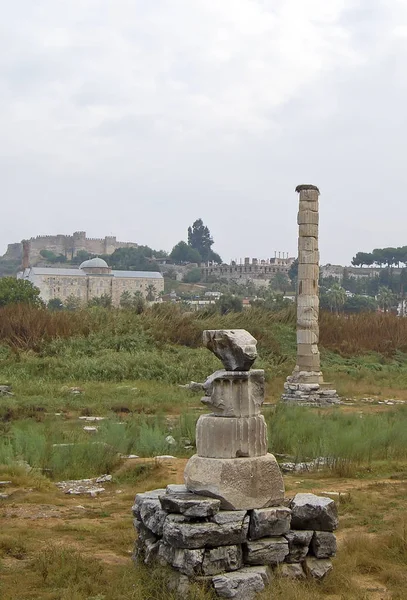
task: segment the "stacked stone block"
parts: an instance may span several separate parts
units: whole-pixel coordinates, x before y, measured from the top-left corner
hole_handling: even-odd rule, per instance
[[[299,194],[299,201],[298,224],[299,229],[298,246],[297,322],[297,360],[293,374],[288,378],[284,386],[285,390],[282,396],[283,401],[306,405],[320,405],[337,404],[339,399],[335,390],[330,389],[324,384],[320,364],[320,355],[318,347],[319,337],[319,240],[319,189],[312,185],[300,185],[295,189]]]
[[[135,551],[135,559],[150,565],[155,562],[172,567],[178,575],[182,584],[182,578],[199,581],[213,587],[220,598],[251,599],[268,584],[272,584],[273,574],[277,569],[282,576],[297,578],[313,577],[321,580],[332,568],[331,558],[336,554],[336,540],[333,532],[338,523],[335,503],[331,499],[310,494],[298,494],[285,505],[260,509],[230,511],[221,509],[221,500],[200,496],[188,491],[185,486],[168,486],[166,490],[162,489],[137,495],[133,506],[134,522],[138,535]]]

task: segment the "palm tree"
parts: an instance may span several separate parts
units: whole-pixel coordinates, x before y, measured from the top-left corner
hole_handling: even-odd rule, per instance
[[[335,283],[327,292],[327,296],[329,305],[332,312],[334,309],[337,314],[343,307],[345,303],[346,299],[346,293],[345,288],[341,287],[339,283]]]
[[[150,302],[154,301],[156,298],[157,293],[156,290],[155,286],[153,284],[149,284],[146,288],[147,293],[146,296],[146,300]]]
[[[395,297],[390,288],[383,286],[379,288],[377,299],[380,307],[386,312],[394,305]]]

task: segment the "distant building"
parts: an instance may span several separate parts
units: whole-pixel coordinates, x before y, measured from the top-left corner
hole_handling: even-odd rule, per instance
[[[69,260],[78,254],[79,251],[84,251],[90,254],[112,254],[116,249],[121,248],[138,247],[138,244],[133,242],[123,242],[117,241],[115,236],[107,236],[103,238],[87,238],[85,231],[78,231],[70,235],[58,234],[33,237],[28,240],[31,265],[34,265],[43,260],[40,253],[42,249],[52,252],[56,255],[63,255]],[[8,244],[6,253],[3,258],[8,259],[22,259],[23,255],[23,243]]]
[[[75,297],[84,305],[92,299],[107,295],[111,297],[113,306],[119,306],[121,297],[124,292],[134,293],[140,291],[145,298],[153,286],[156,298],[164,289],[164,279],[160,272],[136,271],[122,271],[112,270],[102,258],[93,258],[82,263],[79,268],[28,267],[18,274],[16,278],[28,280],[40,290],[40,296],[44,302],[57,298],[64,302],[70,297]]]
[[[280,257],[276,257],[267,259],[245,258],[243,263],[238,264],[236,261],[232,261],[230,265],[224,264],[221,265],[213,264],[201,267],[202,280],[209,280],[212,278],[221,279],[246,284],[250,282],[258,286],[268,285],[268,282],[278,273],[288,274],[290,268],[295,259],[292,257]]]

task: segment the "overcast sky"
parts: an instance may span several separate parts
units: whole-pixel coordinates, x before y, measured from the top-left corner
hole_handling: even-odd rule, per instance
[[[321,262],[349,264],[355,252],[376,247],[407,245],[406,153],[407,123],[407,0],[15,0],[3,3],[0,27],[0,255],[9,243],[40,234],[70,233],[85,229],[90,238],[114,234],[118,239],[170,250],[175,243],[185,238],[188,225],[201,216],[215,239],[214,249],[228,262],[232,258],[274,256],[274,250],[296,254],[298,197],[294,190],[297,184],[310,183],[320,186],[320,215]]]

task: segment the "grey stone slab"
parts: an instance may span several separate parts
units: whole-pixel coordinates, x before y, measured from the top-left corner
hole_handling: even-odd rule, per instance
[[[193,549],[198,548],[237,545],[242,543],[247,540],[248,521],[248,517],[233,520],[220,524],[213,522],[191,522],[180,515],[168,515],[165,521],[163,529],[163,541],[175,547]]]
[[[313,555],[317,558],[322,559],[329,558],[335,556],[337,548],[336,538],[334,534],[329,532],[315,531],[312,538],[310,548]]]
[[[167,516],[166,511],[162,510],[160,500],[157,498],[152,498],[150,499],[145,499],[142,503],[140,509],[140,518],[144,525],[156,535],[160,536],[162,535],[164,522]]]
[[[160,495],[165,494],[165,489],[157,489],[137,494],[132,508],[133,516],[140,520],[140,511],[142,503],[146,500],[151,499],[158,499]]]
[[[162,508],[169,513],[178,513],[190,517],[211,517],[219,511],[220,507],[220,500],[204,497],[188,492],[177,494],[173,493],[160,496],[160,500]]]
[[[204,575],[215,575],[219,573],[233,571],[237,570],[241,568],[243,559],[242,548],[240,545],[234,545],[232,546],[222,546],[215,548],[205,550],[202,566],[202,571]]]
[[[176,494],[189,493],[187,488],[186,488],[185,484],[168,484],[166,490],[166,494],[173,495],[171,494]]]
[[[260,573],[256,572],[239,571],[231,573],[227,573],[213,577],[212,581],[215,591],[220,598],[231,598],[235,600],[253,600],[258,592],[264,590],[265,586],[263,579]]]
[[[196,549],[176,548],[161,541],[159,548],[158,553],[159,558],[169,564],[174,568],[178,570],[182,573],[190,577],[202,574],[202,565],[205,549]]]
[[[249,541],[244,547],[244,562],[249,565],[275,565],[283,562],[289,552],[288,543],[285,537],[279,536],[281,537],[270,537],[255,541]]]
[[[282,535],[288,532],[290,528],[291,518],[291,511],[289,508],[282,506],[263,509],[254,509],[251,513],[250,518],[249,537],[252,541],[263,537],[276,536]]]
[[[285,536],[288,542],[289,549],[289,553],[286,558],[286,562],[293,563],[302,562],[307,554],[309,550],[309,546],[314,533],[313,531],[305,530],[290,530]]]
[[[301,564],[297,563],[290,564],[282,563],[279,567],[279,573],[281,577],[292,579],[303,579],[306,577],[303,568]]]
[[[307,556],[304,562],[304,567],[306,574],[318,580],[322,579],[331,571],[333,567],[332,562],[328,559],[320,559],[311,556]]]
[[[325,497],[320,497],[313,494],[302,493],[296,495],[291,502],[290,507],[292,511],[292,521],[291,525],[293,529],[301,529],[321,531],[332,531],[337,528],[338,522],[337,509],[335,503],[332,499]]]

